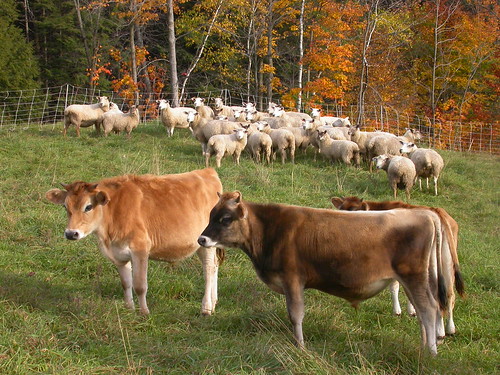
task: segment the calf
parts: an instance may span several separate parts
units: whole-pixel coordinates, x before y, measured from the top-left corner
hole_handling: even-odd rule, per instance
[[[417,311],[422,333],[422,344],[427,346],[432,354],[437,354],[436,327],[441,323],[440,310],[446,307],[446,287],[441,268],[441,231],[439,217],[429,210],[420,209],[373,212],[345,212],[275,204],[260,204],[243,201],[240,192],[230,192],[222,195],[210,214],[210,221],[198,240],[201,246],[224,246],[241,248],[250,258],[258,275],[272,290],[285,295],[288,313],[293,326],[295,338],[299,346],[303,346],[302,322],[304,314],[304,288],[313,288],[346,299],[354,306],[380,292],[394,279],[402,283]]]
[[[49,190],[46,194],[47,199],[56,204],[65,205],[68,217],[68,222],[64,235],[68,240],[80,240],[91,234],[97,235],[100,251],[117,267],[124,291],[125,305],[130,308],[134,307],[132,288],[137,295],[141,313],[148,314],[149,310],[146,302],[148,258],[172,262],[184,259],[196,252],[202,261],[205,280],[205,292],[202,302],[202,314],[210,315],[214,310],[217,299],[217,281],[218,263],[216,247],[201,247],[197,242],[199,234],[208,223],[210,210],[217,202],[217,193],[222,191],[222,185],[216,172],[210,168],[184,173],[159,176],[151,175],[127,175],[105,179],[95,183],[79,181],[63,186],[65,190],[57,189]]]
[[[416,209],[428,209],[436,213],[439,217],[441,221],[443,232],[443,251],[449,250],[449,257],[443,255],[444,275],[449,285],[454,285],[459,295],[464,296],[464,283],[461,275],[457,253],[458,239],[458,223],[450,216],[445,209],[425,206],[412,205],[399,201],[385,201],[381,202],[371,201],[366,201],[354,196],[352,197],[335,197],[331,199],[333,205],[338,209],[352,211],[366,211],[370,210],[375,211],[387,210],[399,208]],[[453,288],[448,288],[448,309],[447,313],[448,317],[445,329],[446,334],[453,335],[456,330],[453,318],[453,312],[455,301],[455,296]],[[393,304],[393,311],[398,316],[401,312],[398,297],[399,283],[395,280],[391,285],[391,292]],[[408,311],[412,316],[416,313],[410,301],[408,304]]]

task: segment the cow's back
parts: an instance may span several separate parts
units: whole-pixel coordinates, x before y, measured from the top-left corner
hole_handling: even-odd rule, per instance
[[[105,223],[110,226],[110,238],[126,238],[132,236],[137,237],[137,233],[146,233],[145,239],[139,238],[135,240],[151,241],[150,258],[170,261],[178,260],[190,255],[198,248],[197,239],[200,234],[208,223],[210,210],[218,201],[217,192],[222,192],[222,185],[215,170],[208,168],[185,173],[159,176],[151,175],[129,175],[108,179],[100,182],[98,186],[109,194],[110,200],[104,209]]]

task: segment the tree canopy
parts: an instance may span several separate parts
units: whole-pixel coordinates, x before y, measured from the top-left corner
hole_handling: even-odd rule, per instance
[[[251,97],[279,100],[289,108],[295,108],[300,93],[303,107],[330,105],[384,104],[409,113],[424,114],[436,120],[477,121],[497,121],[499,81],[498,22],[499,6],[495,0],[448,0],[410,1],[382,0],[360,1],[305,0],[302,26],[300,14],[302,0],[176,0],[169,2],[162,0],[4,0],[0,5],[0,45],[0,90],[39,85],[51,86],[67,83],[112,89],[129,98],[171,92],[170,61],[176,59],[179,86],[189,92],[227,89]],[[171,2],[174,14],[176,56],[170,56],[168,45],[168,6]],[[299,27],[303,29],[304,48],[302,60],[299,49]],[[299,73],[304,75],[299,89]]]

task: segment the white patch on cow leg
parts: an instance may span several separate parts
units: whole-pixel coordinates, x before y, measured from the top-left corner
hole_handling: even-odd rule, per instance
[[[214,312],[217,299],[217,279],[218,269],[216,251],[216,247],[205,248],[207,247],[200,247],[197,252],[202,264],[205,282],[205,290],[203,298],[201,311],[202,315],[210,315]],[[213,292],[215,287],[215,293]]]
[[[399,282],[395,280],[391,282],[390,287],[389,286],[392,299],[393,309],[393,314],[400,316],[401,314],[401,309],[398,296],[399,292]]]
[[[148,257],[139,257],[133,254],[132,259],[133,281],[133,286],[134,290],[137,295],[140,311],[143,315],[148,315],[149,311],[146,300],[147,290],[148,288],[147,281]]]
[[[416,312],[414,307],[412,303],[408,300],[407,307],[407,311],[410,316],[414,317],[416,316]]]
[[[453,318],[453,311],[455,303],[455,297],[454,293],[449,297],[448,308],[448,316],[445,331],[447,335],[454,335],[456,332],[456,330]]]
[[[444,321],[442,316],[440,312],[438,311],[436,318],[436,327],[437,343],[442,343],[443,339],[445,338],[445,334]]]
[[[132,271],[131,264],[132,263],[128,262],[122,265],[116,265],[119,273],[124,293],[124,298],[125,306],[130,309],[134,309],[133,295],[132,288]]]

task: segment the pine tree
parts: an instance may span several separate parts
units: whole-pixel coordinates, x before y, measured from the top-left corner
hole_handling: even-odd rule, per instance
[[[22,89],[39,87],[38,76],[39,78],[39,68],[33,53],[33,49],[30,43],[26,41],[26,37],[21,29],[15,25],[15,21],[19,19],[19,14],[16,8],[15,0],[2,0],[0,4],[0,91],[16,89],[22,88]]]

